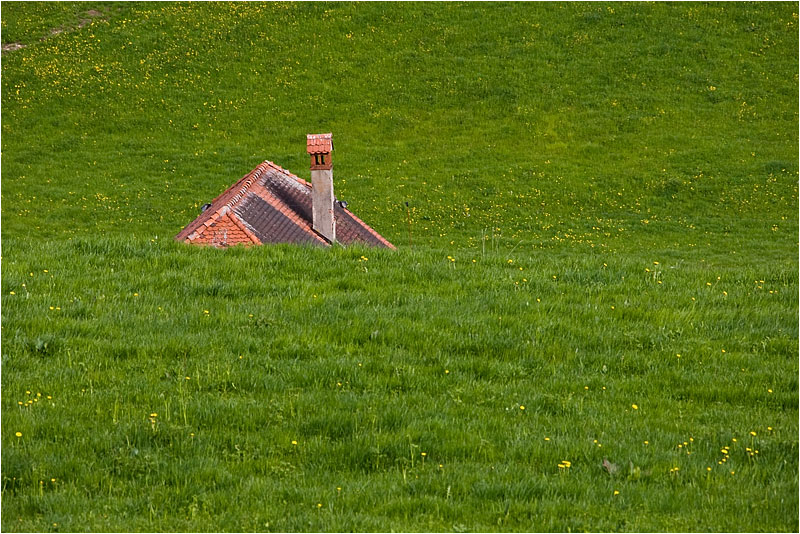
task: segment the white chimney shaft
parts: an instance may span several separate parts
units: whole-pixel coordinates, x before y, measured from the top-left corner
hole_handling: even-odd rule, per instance
[[[332,169],[324,170],[311,170],[312,186],[312,201],[313,229],[330,242],[335,242],[334,198],[332,176]]]

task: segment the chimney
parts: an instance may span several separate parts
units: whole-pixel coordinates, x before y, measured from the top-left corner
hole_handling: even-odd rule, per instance
[[[336,240],[335,231],[334,208],[334,197],[332,177],[332,163],[331,159],[332,145],[332,133],[307,135],[307,151],[311,159],[312,206],[313,230],[332,243]]]

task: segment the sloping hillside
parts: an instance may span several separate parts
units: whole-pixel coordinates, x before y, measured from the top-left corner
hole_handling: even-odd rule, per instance
[[[555,531],[797,531],[798,454],[798,19],[796,3],[397,3],[2,3],[2,113],[2,530]],[[399,247],[397,251],[280,246],[222,250],[186,246],[171,239],[225,188],[266,159],[308,179],[305,134],[333,131],[335,192],[362,219]]]

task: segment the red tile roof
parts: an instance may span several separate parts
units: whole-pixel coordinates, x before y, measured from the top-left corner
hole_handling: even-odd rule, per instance
[[[332,149],[332,136],[331,132],[326,134],[311,134],[307,135],[307,154],[331,153]]]
[[[176,240],[199,244],[209,244],[220,248],[238,244],[291,243],[330,246],[330,243],[312,229],[312,207],[311,184],[269,161],[265,161],[240,179],[212,201],[211,205],[177,235]],[[394,249],[393,245],[337,201],[334,205],[334,216],[336,224],[336,241],[344,245],[355,243]]]

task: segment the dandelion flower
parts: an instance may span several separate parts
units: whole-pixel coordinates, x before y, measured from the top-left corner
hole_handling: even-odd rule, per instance
[[[614,490],[613,495],[616,496],[620,494],[621,493],[617,490]]]
[[[524,410],[523,411],[525,410],[525,406],[524,405],[520,405],[520,410]]]
[[[632,404],[632,408],[635,410],[638,410],[638,405],[634,404]]]
[[[19,438],[20,437],[22,437],[22,433],[18,431],[15,434],[15,436]]]
[[[291,444],[296,446],[299,443],[295,440],[293,440],[292,439]]]

